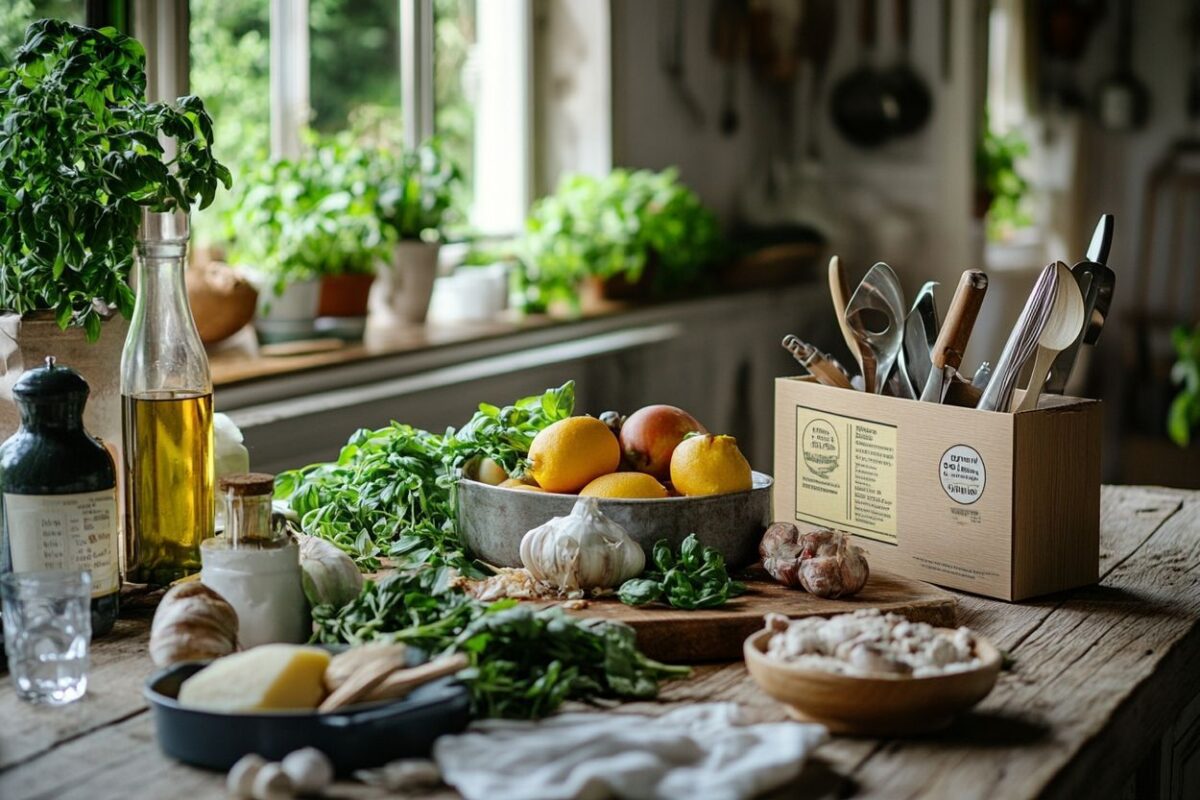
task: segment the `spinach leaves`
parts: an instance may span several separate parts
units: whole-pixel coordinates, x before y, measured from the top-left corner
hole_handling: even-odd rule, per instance
[[[276,498],[286,500],[300,517],[304,532],[326,538],[348,552],[365,571],[378,569],[381,556],[390,556],[405,568],[427,565],[455,568],[470,575],[477,572],[463,553],[455,526],[454,490],[461,468],[472,458],[489,455],[512,473],[522,466],[533,438],[543,428],[572,414],[574,406],[574,382],[501,408],[484,404],[463,428],[438,435],[395,422],[381,430],[358,430],[333,462],[317,464],[280,474],[276,481]]]
[[[620,586],[618,593],[622,602],[635,606],[661,602],[676,608],[692,610],[720,606],[746,590],[744,585],[730,578],[722,555],[713,548],[702,546],[694,534],[689,534],[682,543],[677,557],[666,539],[660,540],[653,547],[652,559],[654,568],[646,571],[639,577],[627,581]]]
[[[689,675],[688,668],[665,665],[647,658],[636,647],[634,630],[622,624],[596,619],[580,620],[556,608],[535,610],[509,599],[486,604],[445,586],[436,570],[425,569],[391,576],[377,583],[369,581],[357,601],[339,609],[322,605],[314,609],[315,641],[359,643],[376,639],[406,642],[432,653],[457,652],[467,654],[470,664],[459,676],[469,688],[477,715],[532,718],[552,713],[564,700],[603,697],[646,699],[655,697],[660,681]]]
[[[61,327],[73,324],[84,327],[90,341],[100,336],[102,311],[93,301],[98,300],[130,316],[135,301],[128,280],[142,208],[189,210],[196,201],[201,209],[210,204],[219,185],[231,186],[231,173],[213,157],[213,122],[198,97],[181,97],[175,105],[146,102],[145,52],[140,43],[110,28],[94,30],[51,18],[31,23],[10,67],[0,68],[0,288],[0,308],[17,313],[50,309]],[[162,140],[172,140],[174,155],[167,157]]]

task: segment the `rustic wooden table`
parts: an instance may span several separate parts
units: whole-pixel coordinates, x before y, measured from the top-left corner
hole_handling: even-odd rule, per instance
[[[794,786],[778,797],[1028,798],[1037,797],[1200,797],[1200,518],[1200,493],[1137,487],[1106,487],[1102,495],[1101,580],[1098,586],[1016,605],[959,595],[959,622],[977,629],[1011,654],[1015,664],[978,708],[938,735],[913,740],[835,739],[819,749]],[[7,679],[0,690],[0,797],[5,798],[223,798],[223,776],[176,764],[158,753],[151,719],[139,692],[151,668],[145,652],[150,608],[135,609],[94,648],[90,687],[85,700],[62,709],[34,708],[17,700]],[[673,704],[711,700],[736,700],[766,718],[782,718],[780,710],[757,690],[740,664],[699,667],[692,679],[665,687],[660,702],[624,705],[617,710],[658,713]],[[375,797],[374,789],[341,783],[331,797]],[[450,798],[457,794],[445,789],[419,797]]]

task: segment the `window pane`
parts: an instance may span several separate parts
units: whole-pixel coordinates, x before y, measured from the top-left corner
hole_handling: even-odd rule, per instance
[[[473,164],[475,129],[474,108],[477,90],[475,50],[476,40],[475,0],[435,0],[434,84],[435,94],[435,132],[440,137],[447,156],[464,172],[463,193],[458,206],[463,212],[470,208],[473,191]]]
[[[310,103],[312,110],[312,127],[320,133],[334,133],[347,129],[366,130],[386,140],[400,141],[401,121],[400,115],[401,97],[399,54],[399,0],[310,0]]]
[[[267,157],[270,139],[269,99],[269,0],[190,0],[190,91],[202,99],[214,120],[215,154],[231,169],[236,183],[249,166]],[[193,215],[194,238],[202,245],[219,239],[219,215],[231,196],[228,192],[218,191],[212,207]]]
[[[64,19],[77,24],[85,24],[85,0],[0,0],[0,65],[8,63],[13,53],[23,40],[25,30],[30,22],[43,18],[53,18]]]

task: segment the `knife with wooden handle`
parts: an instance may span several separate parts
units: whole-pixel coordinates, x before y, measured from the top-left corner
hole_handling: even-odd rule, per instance
[[[966,347],[987,289],[988,281],[986,274],[979,270],[968,270],[963,272],[954,296],[931,353],[932,368],[921,396],[921,401],[938,403],[942,402],[949,380],[961,364]]]
[[[858,364],[860,373],[862,375],[862,354],[859,343],[848,323],[845,312],[849,302],[849,293],[847,281],[838,256],[831,256],[829,264],[828,275],[830,293],[837,321],[844,340],[852,356]]]

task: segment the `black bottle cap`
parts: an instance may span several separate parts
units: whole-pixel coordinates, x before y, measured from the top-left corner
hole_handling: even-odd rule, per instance
[[[90,389],[86,381],[76,372],[69,367],[58,365],[54,356],[47,356],[45,366],[27,370],[12,388],[13,396],[21,403],[61,403],[65,401],[86,401]]]

